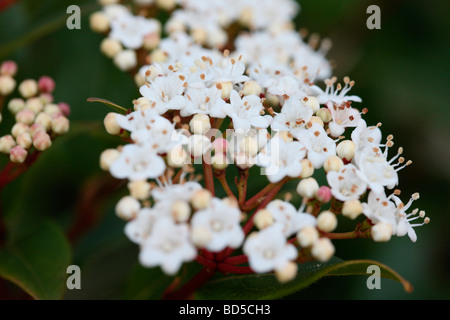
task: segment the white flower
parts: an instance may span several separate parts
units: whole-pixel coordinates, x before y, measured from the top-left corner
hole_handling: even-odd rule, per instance
[[[227,82],[231,82],[232,84],[241,83],[250,80],[248,76],[244,75],[245,70],[245,66],[240,60],[236,60],[229,57],[225,57],[220,63],[216,64],[214,69],[216,74],[215,81],[216,83]]]
[[[238,93],[234,90],[232,90],[230,96],[230,104],[225,111],[228,116],[232,119],[233,123],[234,129],[242,129],[246,130],[252,127],[261,128],[267,128],[270,123],[269,116],[261,116],[261,113],[264,109],[260,97],[253,95],[246,96],[241,99]]]
[[[140,88],[140,94],[151,101],[156,103],[156,109],[160,115],[169,110],[180,110],[186,105],[186,99],[183,95],[184,91],[184,82],[179,77],[180,75],[175,72],[164,77],[157,77],[149,83],[147,83]]]
[[[352,164],[347,164],[342,167],[338,172],[334,171],[329,171],[327,174],[327,179],[328,183],[331,188],[331,192],[336,199],[343,201],[358,199],[366,190],[367,186],[366,182],[361,179],[358,174],[358,169]]]
[[[396,218],[396,208],[394,204],[390,199],[392,197],[387,197],[383,192],[379,194],[371,191],[368,196],[367,203],[362,203],[363,213],[366,217],[370,219],[374,224],[381,223],[386,223],[392,226],[392,230],[395,230],[397,225]]]
[[[150,179],[159,177],[163,174],[166,168],[164,160],[154,152],[151,146],[147,145],[142,146],[134,144],[129,144],[124,146],[118,159],[111,164],[110,169],[112,176],[119,179],[128,179],[132,181],[137,181]]]
[[[362,101],[360,97],[356,96],[345,96],[350,91],[354,84],[354,81],[350,81],[349,77],[344,77],[344,81],[345,85],[343,88],[339,82],[336,89],[333,87],[336,81],[336,77],[333,78],[325,80],[326,90],[321,92],[318,96],[319,102],[322,104],[326,104],[330,102],[334,104],[340,105],[345,102],[351,101],[358,102]]]
[[[305,146],[308,151],[307,157],[311,162],[316,170],[323,166],[325,160],[331,155],[336,155],[336,145],[335,141],[328,136],[322,126],[318,125],[320,124],[313,123],[310,128],[296,131],[294,135],[297,140],[301,142]]]
[[[339,106],[328,103],[327,106],[330,111],[332,116],[332,120],[329,124],[330,131],[332,136],[337,137],[344,133],[346,127],[356,127],[361,119],[360,111],[351,107],[350,104],[343,104]]]
[[[357,151],[361,151],[364,149],[369,148],[376,147],[380,146],[381,142],[382,136],[381,130],[376,126],[372,126],[368,127],[365,121],[361,119],[358,124],[356,128],[352,131],[351,135],[351,139],[354,143]]]
[[[286,142],[281,138],[275,137],[270,140],[265,148],[258,154],[258,164],[263,167],[262,173],[268,176],[269,181],[273,183],[278,182],[287,176],[292,177],[299,177],[303,168],[301,162],[301,160],[305,158],[306,152],[305,147],[299,141]]]
[[[397,171],[402,168],[396,168],[390,164],[396,157],[390,160],[392,161],[387,161],[384,154],[381,153],[379,148],[374,148],[372,149],[366,149],[361,152],[356,153],[355,158],[355,163],[359,170],[358,173],[361,179],[365,181],[370,189],[379,194],[383,192],[385,186],[392,190],[398,183],[398,176]]]
[[[210,116],[216,118],[226,118],[225,109],[228,106],[221,96],[221,91],[214,86],[210,88],[189,88],[184,96],[187,98],[185,108],[181,110],[180,114],[183,116],[189,116],[195,114],[206,114]]]
[[[161,218],[156,221],[151,234],[142,242],[139,258],[142,265],[148,267],[161,266],[162,269],[166,274],[173,275],[179,270],[183,262],[193,261],[197,255],[197,251],[193,245],[189,240],[189,229],[187,224],[176,224],[171,218]]]
[[[207,249],[214,252],[218,252],[226,248],[226,247],[237,248],[242,244],[245,235],[240,225],[241,211],[236,207],[232,206],[225,201],[214,197],[207,208],[196,212],[191,220],[191,226],[193,229],[198,228],[203,228],[210,233],[211,237],[205,247]]]
[[[203,188],[198,182],[190,181],[184,182],[186,183],[172,184],[170,183],[156,187],[150,192],[153,198],[158,205],[164,204],[164,207],[170,208],[173,203],[177,201],[189,201],[194,193],[194,192]]]
[[[293,260],[297,257],[297,251],[294,245],[287,243],[286,238],[282,231],[282,228],[278,225],[273,225],[249,236],[245,242],[243,248],[243,252],[248,256],[250,268],[257,273],[263,273],[275,270],[281,270],[285,267],[287,263]]]
[[[131,14],[121,14],[111,21],[111,32],[108,36],[119,41],[127,48],[132,49],[137,49],[142,47],[144,38],[146,35],[160,32],[160,25],[158,21],[154,19],[148,19],[141,16],[135,16]]]
[[[427,217],[425,217],[425,212],[417,209],[414,210],[410,213],[405,213],[410,207],[414,200],[418,200],[419,196],[417,193],[413,194],[411,198],[405,206],[400,199],[396,195],[392,196],[397,208],[396,222],[397,222],[395,233],[398,236],[403,236],[407,234],[411,241],[416,242],[417,240],[417,236],[414,228],[429,223],[430,219]],[[413,224],[410,222],[420,218],[424,218],[424,222],[420,223]]]
[[[288,237],[296,233],[302,229],[308,226],[316,226],[316,218],[310,214],[303,212],[304,206],[299,211],[289,202],[276,199],[269,203],[266,208],[271,214],[274,220],[274,222],[282,227],[282,232],[285,237]]]
[[[144,241],[151,233],[156,220],[165,215],[151,208],[146,207],[139,210],[137,215],[134,219],[129,221],[125,226],[125,230],[124,231],[127,237],[133,242],[137,244],[142,244]]]
[[[280,113],[275,116],[271,124],[271,129],[278,131],[289,131],[293,133],[297,130],[304,127],[310,120],[313,114],[313,110],[309,107],[302,104],[299,98],[291,97],[284,104],[282,108]]]

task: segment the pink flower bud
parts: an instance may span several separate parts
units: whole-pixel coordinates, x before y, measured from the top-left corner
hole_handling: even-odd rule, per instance
[[[3,62],[0,67],[0,74],[6,75],[13,76],[17,73],[17,68],[18,70],[17,64],[13,61],[9,60]]]
[[[40,92],[50,93],[54,91],[55,87],[55,83],[53,79],[51,77],[47,76],[42,76],[38,81],[38,85]]]
[[[39,95],[39,96],[44,105],[53,103],[54,99],[53,94],[48,92],[44,92]]]
[[[44,126],[43,125],[38,123],[35,123],[30,126],[30,133],[33,137],[37,132],[41,131],[46,132],[46,130]]]
[[[327,186],[321,186],[317,192],[316,197],[321,203],[328,203],[331,199],[332,198],[331,189]]]
[[[227,152],[228,142],[226,139],[222,138],[216,138],[213,143],[213,147],[215,151],[216,154],[221,153],[225,153]]]
[[[65,117],[69,116],[71,112],[71,108],[70,108],[69,104],[68,104],[64,102],[60,102],[59,104],[58,102],[58,106]]]
[[[44,131],[37,131],[33,136],[33,144],[36,149],[40,151],[43,151],[49,148],[52,144],[52,142],[50,136]]]
[[[10,161],[16,163],[23,163],[25,160],[28,154],[27,150],[20,146],[16,146],[10,150]]]
[[[23,123],[29,125],[31,125],[34,121],[36,116],[34,112],[32,110],[28,109],[23,109],[17,113],[15,117],[17,123],[18,122]]]

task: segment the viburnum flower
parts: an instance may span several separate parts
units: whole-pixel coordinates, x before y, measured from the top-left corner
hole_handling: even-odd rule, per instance
[[[140,248],[139,261],[146,267],[160,266],[168,275],[177,275],[183,263],[194,261],[205,267],[195,279],[205,281],[217,271],[225,275],[274,272],[280,283],[295,278],[298,263],[313,261],[320,263],[328,262],[335,253],[334,240],[366,237],[375,241],[387,241],[393,236],[408,236],[416,242],[415,228],[428,222],[423,211],[408,212],[412,202],[402,203],[397,188],[387,197],[385,189],[392,189],[399,184],[398,171],[412,163],[401,157],[403,147],[393,157],[387,156],[393,145],[391,134],[382,143],[381,122],[371,127],[363,118],[368,109],[357,106],[363,99],[349,93],[355,83],[345,76],[341,85],[333,75],[331,65],[325,57],[331,42],[313,35],[304,38],[293,28],[292,17],[299,8],[290,0],[199,1],[174,1],[163,29],[167,35],[160,40],[147,24],[151,10],[136,10],[134,18],[131,10],[120,5],[103,10],[113,29],[104,47],[111,57],[127,50],[136,57],[136,65],[128,69],[140,90],[130,109],[115,106],[116,112],[107,115],[104,120],[106,131],[122,140],[120,147],[107,149],[101,156],[100,166],[116,178],[128,180],[129,195],[121,199],[116,208],[117,215],[126,221],[125,235]],[[0,151],[16,148],[16,142],[27,143],[27,136],[15,139],[34,118],[34,114],[26,111],[18,115],[22,124],[16,127],[12,136],[0,139]],[[180,289],[169,288],[166,295],[172,296],[172,291],[191,294],[198,286],[187,280]],[[341,232],[339,219],[362,220],[357,222],[354,230]],[[24,107],[19,101],[11,107],[19,113]],[[255,180],[255,174],[267,176],[267,180]],[[126,33],[142,23],[133,36]],[[18,147],[14,153],[18,160],[23,153]],[[144,38],[149,32],[155,34],[153,39]],[[41,145],[49,141],[40,135]],[[424,223],[411,223],[421,217]],[[126,58],[120,65],[131,65]],[[45,116],[38,120],[45,126]],[[290,192],[296,185],[295,196]],[[138,2],[133,8],[142,8]]]

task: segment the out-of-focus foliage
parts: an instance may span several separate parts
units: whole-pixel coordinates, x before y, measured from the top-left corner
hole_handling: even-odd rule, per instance
[[[342,259],[374,259],[393,268],[413,285],[414,291],[408,294],[395,281],[382,279],[381,290],[368,290],[365,277],[326,278],[289,298],[347,299],[450,299],[450,203],[448,195],[450,191],[450,126],[450,94],[449,87],[450,22],[447,17],[450,7],[448,1],[408,1],[302,0],[297,26],[331,39],[334,45],[327,57],[336,65],[334,74],[340,77],[347,75],[357,82],[352,94],[362,96],[362,106],[370,109],[365,119],[369,124],[383,123],[383,132],[394,134],[396,146],[404,146],[406,158],[414,161],[413,165],[400,172],[404,197],[419,191],[422,198],[415,203],[431,217],[431,223],[417,230],[419,240],[414,244],[406,237],[394,239],[387,243],[375,243],[363,239],[334,242]],[[85,101],[90,97],[101,97],[126,107],[139,95],[132,78],[117,69],[99,50],[101,36],[89,30],[88,15],[99,7],[94,0],[73,1],[63,0],[22,0],[0,13],[0,60],[13,59],[19,64],[18,79],[37,78],[42,75],[52,76],[56,80],[55,100],[68,102],[72,106],[71,131],[44,154],[30,171],[1,192],[1,204],[10,230],[9,242],[19,244],[42,228],[42,221],[52,220],[55,234],[65,232],[73,252],[64,257],[82,268],[82,290],[66,291],[65,299],[101,299],[145,296],[145,288],[135,287],[132,279],[136,277],[137,249],[123,235],[123,222],[114,216],[114,205],[125,191],[125,187],[100,170],[98,163],[100,153],[108,147],[117,145],[117,141],[105,133],[102,125],[103,117],[109,110],[105,105]],[[67,30],[65,23],[67,5],[78,4],[82,11],[81,30]],[[381,30],[367,30],[366,25],[366,7],[375,3],[381,7]],[[5,110],[0,135],[12,120]],[[16,297],[24,297],[18,289]]]

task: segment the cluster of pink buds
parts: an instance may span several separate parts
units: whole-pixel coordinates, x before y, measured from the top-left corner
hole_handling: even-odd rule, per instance
[[[70,113],[70,109],[69,105],[63,102],[59,103],[54,102],[53,92],[55,88],[55,83],[53,79],[47,76],[43,76],[37,80],[31,79],[27,79],[20,82],[17,87],[20,97],[12,98],[6,103],[6,94],[12,94],[16,83],[12,76],[16,73],[17,67],[16,63],[11,61],[6,61],[1,65],[0,88],[0,100],[6,105],[14,119],[14,123],[9,133],[0,137],[0,152],[9,155],[11,163],[24,163],[28,157],[34,158],[36,154],[49,148],[56,137],[65,134],[69,129],[70,124],[67,117]]]

